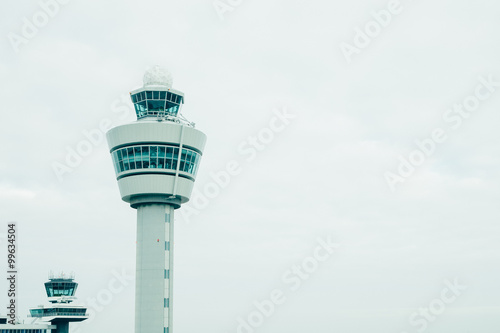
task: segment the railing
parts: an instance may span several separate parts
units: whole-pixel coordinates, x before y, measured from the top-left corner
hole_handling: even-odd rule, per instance
[[[28,317],[37,318],[45,317],[62,316],[71,316],[88,317],[89,315],[85,313],[65,312],[51,312],[47,311],[39,314],[29,314]]]

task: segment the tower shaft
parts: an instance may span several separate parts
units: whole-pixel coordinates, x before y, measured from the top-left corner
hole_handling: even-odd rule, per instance
[[[55,333],[69,333],[69,322],[57,322],[56,325],[57,329],[56,327]]]
[[[135,333],[161,333],[165,332],[172,333],[172,302],[173,280],[173,236],[174,206],[163,203],[148,203],[137,206],[137,244],[136,277],[136,304]]]

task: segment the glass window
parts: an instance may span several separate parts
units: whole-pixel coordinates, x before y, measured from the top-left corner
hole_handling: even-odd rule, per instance
[[[190,150],[187,150],[187,153],[186,162],[191,162],[192,158],[194,154],[194,152]]]
[[[194,153],[192,161],[192,171],[189,172],[195,176],[196,176],[197,169],[199,158],[199,154],[195,153]]]
[[[159,146],[158,149],[158,168],[163,168],[165,167],[165,163],[166,147],[162,146]]]
[[[179,171],[182,171],[187,172],[188,168],[188,163],[186,159],[187,159],[187,151],[184,149],[182,150],[181,159]]]
[[[189,149],[183,149],[179,157],[179,147],[151,145],[144,146],[139,146],[127,147],[113,151],[112,156],[116,174],[126,171],[144,168],[157,168],[171,170],[177,170],[177,164],[179,164],[179,171],[186,172],[195,176],[200,158],[199,154]]]
[[[143,101],[136,104],[135,105],[136,115],[137,113],[138,118],[145,116],[147,111],[146,107],[146,103],[147,102]]]
[[[171,147],[167,147],[166,150],[166,158],[168,159],[172,159],[173,157],[173,149],[175,148]]]
[[[160,99],[165,100],[166,98],[166,92],[164,91],[160,91]]]
[[[129,169],[135,169],[134,148],[126,148],[127,150],[128,159],[129,165]]]
[[[179,148],[174,148],[173,150],[173,154],[172,169],[176,170],[177,168],[178,159],[179,155]]]
[[[153,94],[153,99],[154,99],[158,100],[159,98],[159,91],[154,91]]]
[[[117,154],[115,150],[112,155],[113,164],[115,171],[115,173],[118,173],[117,164]]]
[[[158,155],[157,157],[158,147],[156,146],[151,146],[150,149],[150,168],[157,168],[158,164]]]
[[[175,116],[177,115],[178,107],[179,106],[175,106],[168,108],[166,112],[170,115]]]
[[[153,99],[152,96],[153,98],[152,93],[152,91],[147,91],[146,94],[147,99],[149,100]]]
[[[143,168],[149,168],[150,163],[149,162],[149,146],[143,146],[142,149],[142,164]]]
[[[129,161],[127,153],[127,148],[123,148],[125,149],[122,149],[122,154],[124,167],[124,171],[126,171],[130,169],[129,166]]]
[[[194,170],[196,154],[197,153],[191,152],[192,154],[190,162],[188,171],[187,172],[191,174],[195,173],[194,172]]]
[[[141,148],[140,146],[136,146],[135,148],[134,146],[134,153],[136,165],[136,169],[138,169],[142,168],[141,152]]]
[[[163,101],[158,100],[152,101],[154,100],[148,100],[148,104],[147,102],[149,112],[156,111],[164,111],[165,109],[165,102]]]
[[[172,169],[173,160],[172,162],[173,156],[173,147],[167,147],[166,150],[166,157],[165,168],[168,169]]]

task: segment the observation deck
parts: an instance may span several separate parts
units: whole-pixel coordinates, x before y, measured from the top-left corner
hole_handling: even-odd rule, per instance
[[[120,192],[123,200],[135,208],[144,203],[163,203],[170,204],[177,209],[190,198],[203,152],[207,135],[194,128],[194,124],[183,117],[180,111],[184,101],[184,94],[172,88],[172,79],[169,72],[159,67],[155,67],[151,70],[146,72],[143,79],[143,87],[130,92],[131,99],[135,109],[137,121],[112,128],[107,134],[107,139]]]

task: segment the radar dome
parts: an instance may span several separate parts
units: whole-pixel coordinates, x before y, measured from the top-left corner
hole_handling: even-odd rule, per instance
[[[147,70],[144,75],[143,79],[144,87],[151,86],[160,86],[165,87],[169,89],[172,88],[173,80],[171,73],[165,68],[158,65],[155,66]]]

